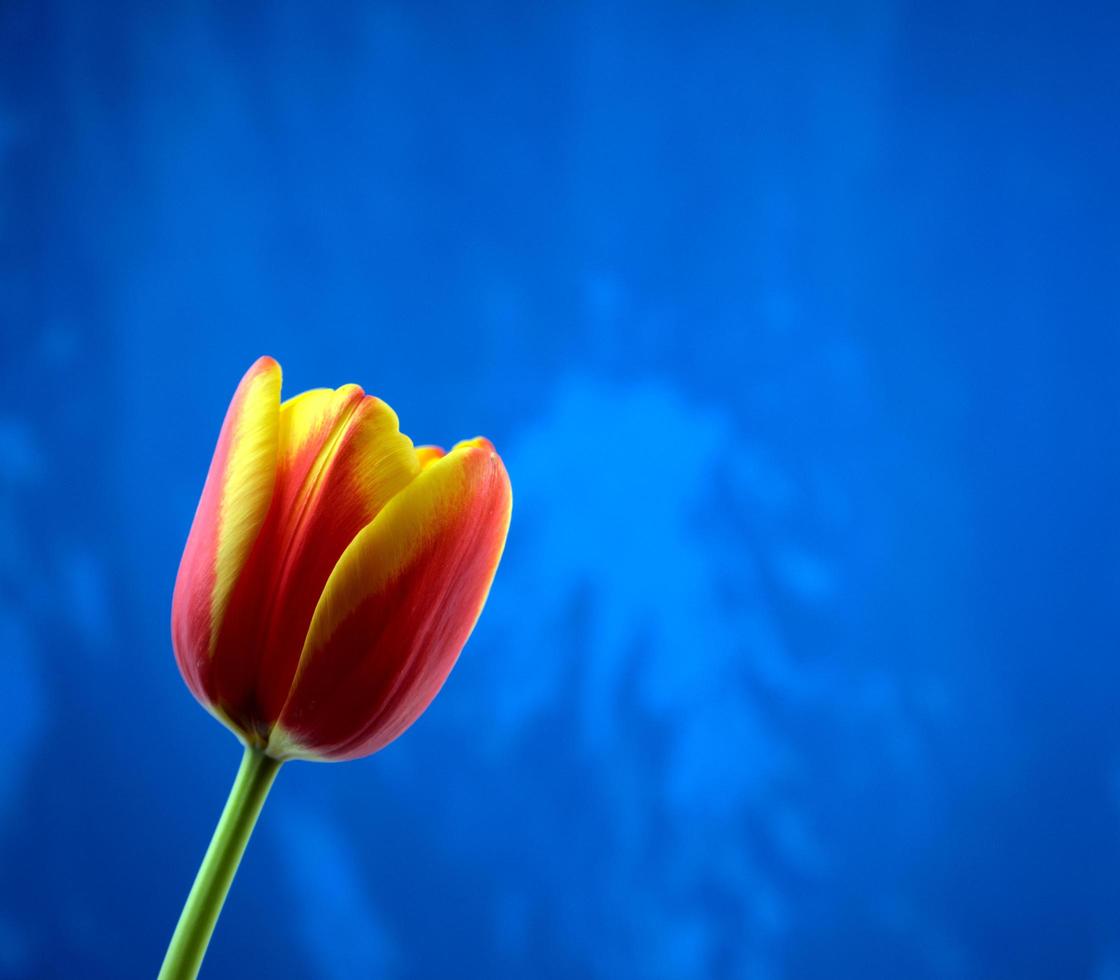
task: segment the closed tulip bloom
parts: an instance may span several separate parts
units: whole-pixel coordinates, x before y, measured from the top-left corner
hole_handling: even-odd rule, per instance
[[[247,744],[275,759],[344,760],[372,754],[403,733],[429,705],[452,669],[483,607],[505,543],[513,499],[506,470],[490,442],[480,438],[457,444],[448,454],[435,447],[414,448],[389,406],[354,385],[308,391],[282,403],[280,366],[268,357],[257,360],[238,386],[223,426],[181,562],[173,598],[172,639],[180,671],[195,697]]]
[[[281,403],[281,370],[275,361],[264,356],[244,376],[228,409],[181,561],[172,601],[172,639],[178,667],[194,696],[244,743],[243,761],[166,951],[159,980],[189,980],[196,977],[223,903],[276,774],[287,759],[340,760],[369,756],[396,738],[416,720],[439,691],[467,641],[487,597],[507,537],[512,501],[508,475],[492,445],[482,437],[458,444],[449,453],[432,446],[414,448],[389,406],[353,385],[308,391]]]

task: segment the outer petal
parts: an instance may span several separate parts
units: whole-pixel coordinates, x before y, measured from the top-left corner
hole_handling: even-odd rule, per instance
[[[249,369],[236,390],[226,416],[180,564],[173,597],[172,638],[177,660],[189,688],[208,707],[214,699],[204,680],[233,590],[265,519],[273,494],[277,464],[279,399],[281,384],[281,369],[273,359],[263,356]]]
[[[417,478],[384,508],[375,520],[361,532],[340,559],[315,610],[291,693],[269,743],[269,752],[279,757],[346,759],[370,754],[394,739],[418,718],[444,683],[481,612],[503,549],[511,512],[511,489],[504,466],[488,441],[478,440],[459,444],[449,455],[430,460]]]
[[[384,402],[364,394],[358,386],[349,385],[336,390],[311,390],[282,404],[279,415],[279,449],[275,491],[267,517],[232,596],[215,651],[213,684],[223,710],[252,738],[264,742],[287,696],[316,604],[336,563],[353,539],[420,470],[410,439],[400,433],[397,417]]]

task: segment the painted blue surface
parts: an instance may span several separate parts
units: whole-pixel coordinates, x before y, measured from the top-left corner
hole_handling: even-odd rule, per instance
[[[283,362],[287,391],[354,380],[387,400],[419,443],[489,434],[508,461],[516,496],[513,530],[491,602],[445,693],[408,735],[371,760],[340,766],[290,765],[281,775],[219,925],[206,977],[1091,978],[1120,978],[1120,462],[1119,23],[1110,5],[880,2],[777,4],[91,4],[12,1],[0,7],[0,977],[151,977],[239,760],[237,744],[185,692],[167,638],[172,579],[225,405],[241,372],[262,352]]]

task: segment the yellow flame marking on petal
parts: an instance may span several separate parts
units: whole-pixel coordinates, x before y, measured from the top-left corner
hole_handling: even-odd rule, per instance
[[[215,564],[215,581],[211,606],[210,654],[214,652],[220,626],[235,583],[267,513],[274,487],[278,444],[278,413],[282,371],[277,363],[269,362],[251,380],[243,398],[231,436],[220,501]]]

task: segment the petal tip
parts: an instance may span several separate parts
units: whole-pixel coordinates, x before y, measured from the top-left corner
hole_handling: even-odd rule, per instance
[[[442,447],[434,445],[424,445],[415,447],[416,458],[422,470],[432,463],[446,456],[446,452]]]
[[[254,375],[281,371],[281,367],[278,361],[274,358],[268,355],[261,355],[253,364],[250,368],[248,373]]]
[[[492,442],[484,436],[476,436],[474,438],[458,442],[453,449],[453,451],[465,449],[480,449],[494,456],[498,455]]]

